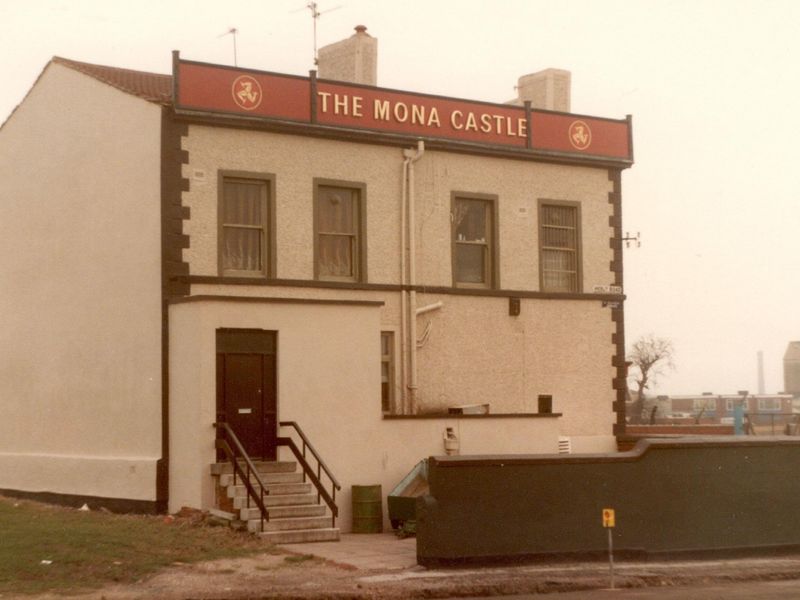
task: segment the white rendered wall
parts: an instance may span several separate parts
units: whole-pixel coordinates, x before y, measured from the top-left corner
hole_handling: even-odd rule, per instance
[[[472,419],[446,418],[383,419],[380,409],[379,307],[285,303],[263,303],[203,300],[170,307],[170,361],[171,435],[170,512],[184,506],[213,507],[214,493],[209,467],[214,460],[213,442],[216,399],[215,336],[216,328],[256,328],[278,331],[278,419],[298,422],[344,488],[337,498],[341,512],[340,525],[347,531],[351,525],[351,485],[381,485],[385,496],[423,457],[444,454],[442,436],[446,427],[453,427],[461,441],[461,454],[552,453],[557,452],[559,417],[525,417]],[[282,458],[291,459],[290,453],[283,451]]]
[[[0,407],[0,488],[145,500],[155,500],[155,464],[161,453],[160,432],[161,367],[160,336],[160,108],[58,64],[51,64],[0,131]]]
[[[418,330],[423,331],[430,322],[431,329],[426,344],[418,350],[419,401],[424,412],[445,412],[449,406],[489,402],[491,413],[537,413],[539,393],[553,395],[553,411],[563,413],[557,424],[558,434],[572,438],[575,452],[597,452],[614,451],[616,447],[612,429],[616,417],[612,410],[616,392],[610,387],[615,371],[610,358],[616,349],[611,340],[616,328],[609,310],[599,301],[523,299],[519,317],[508,316],[508,299],[419,293],[420,306],[442,301],[442,308],[418,317]],[[380,330],[395,332],[396,347],[400,336],[400,294],[391,292],[255,286],[235,286],[235,295],[249,297],[268,296],[284,298],[383,301],[380,311]],[[232,293],[229,286],[201,284],[192,286],[191,295],[224,295]],[[395,397],[402,391],[396,386]]]

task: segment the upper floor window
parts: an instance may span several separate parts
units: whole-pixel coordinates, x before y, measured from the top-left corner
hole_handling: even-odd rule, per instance
[[[496,285],[495,264],[495,198],[487,196],[471,196],[454,194],[452,202],[452,253],[453,285],[460,287],[492,287]]]
[[[319,279],[353,281],[365,281],[364,212],[364,186],[350,187],[341,186],[322,180],[316,180],[315,193],[314,232],[315,238],[315,277]]]
[[[540,265],[540,286],[542,291],[581,293],[582,283],[580,245],[580,215],[579,204],[572,202],[562,202],[540,201],[539,208],[539,243]]]
[[[263,276],[269,274],[270,254],[270,237],[271,217],[270,212],[272,180],[268,175],[264,180],[242,176],[237,173],[224,173],[220,174],[219,237],[219,268],[222,275],[245,276]]]

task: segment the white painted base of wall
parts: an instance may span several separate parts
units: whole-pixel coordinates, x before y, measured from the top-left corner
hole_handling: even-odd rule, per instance
[[[124,499],[142,501],[156,501],[156,467],[157,457],[112,457],[44,454],[0,453],[0,489],[10,489],[28,492],[43,492]]]

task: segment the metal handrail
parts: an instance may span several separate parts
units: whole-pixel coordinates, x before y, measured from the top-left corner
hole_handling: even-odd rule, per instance
[[[756,422],[749,417],[759,417],[758,421],[764,421],[763,417],[768,417],[771,435],[775,435],[776,417],[783,417],[784,422],[778,425],[782,425],[785,432],[787,424],[789,427],[788,435],[798,435],[800,428],[800,414],[796,413],[789,413],[766,411],[751,412],[745,411],[744,416],[749,435],[756,435],[755,426],[761,426],[765,425],[763,422]]]
[[[304,446],[303,456],[305,456],[305,448],[309,449],[319,465],[338,490],[341,490],[341,486],[325,463],[324,463],[315,449],[297,423],[293,421],[282,421],[278,424],[283,427],[284,426],[291,427],[295,429],[303,441],[303,448]]]
[[[233,430],[226,422],[218,422],[213,424],[217,430],[222,432],[223,437],[218,437],[215,442],[215,447],[223,451],[232,465],[235,485],[237,473],[240,476],[247,492],[247,504],[249,509],[250,499],[252,498],[260,512],[261,517],[261,531],[264,532],[264,522],[269,520],[269,513],[263,501],[265,495],[269,495],[269,491],[259,475],[255,466]],[[251,476],[258,485],[258,492],[252,485]],[[242,469],[239,459],[244,461],[247,470]],[[232,449],[229,441],[233,443]]]
[[[278,424],[283,427],[291,427],[298,433],[303,443],[302,452],[291,437],[278,437],[277,444],[289,447],[303,468],[303,482],[308,478],[317,490],[317,502],[323,499],[331,510],[332,516],[332,526],[335,527],[335,522],[338,515],[338,507],[336,503],[336,491],[341,489],[341,485],[324,462],[297,423],[293,421],[282,421]],[[331,482],[332,486],[330,494],[324,487],[321,479],[323,470]],[[310,451],[317,463],[316,474],[306,458],[306,449]]]

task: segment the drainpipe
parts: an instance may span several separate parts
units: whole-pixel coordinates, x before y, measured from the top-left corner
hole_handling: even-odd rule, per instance
[[[423,307],[421,307],[416,309],[416,315],[419,315],[439,309],[443,307],[443,301],[439,301]]]
[[[404,150],[404,156],[402,176],[400,223],[400,282],[401,286],[400,329],[400,388],[401,392],[399,414],[408,414],[407,403],[408,392],[407,387],[407,312],[407,292],[405,288],[406,280],[406,216],[407,206],[406,202],[408,173],[411,156],[405,156],[406,151]]]
[[[416,314],[416,292],[414,288],[416,284],[416,247],[415,234],[416,230],[415,209],[414,163],[422,157],[425,150],[424,141],[419,140],[416,151],[408,149],[404,150],[404,155],[408,161],[407,170],[408,188],[407,192],[408,208],[407,230],[408,234],[408,284],[410,288],[407,311],[408,327],[408,338],[407,342],[409,359],[408,388],[408,394],[407,409],[410,414],[416,414],[416,396],[418,385],[417,379]]]

